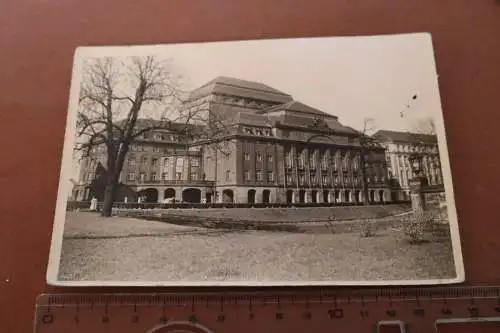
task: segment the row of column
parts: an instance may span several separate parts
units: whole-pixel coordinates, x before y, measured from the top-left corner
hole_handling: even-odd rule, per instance
[[[301,191],[304,191],[304,203],[349,203],[364,202],[364,195],[361,190],[319,190],[315,192],[316,196],[315,201],[313,197],[314,191],[310,190],[287,190],[289,191],[293,191],[292,199],[292,203],[301,203]],[[389,201],[385,190],[370,190],[369,195],[373,192],[373,202],[385,202]],[[328,191],[327,201],[324,200],[324,195],[325,191]],[[286,194],[286,195],[288,199],[288,194]]]

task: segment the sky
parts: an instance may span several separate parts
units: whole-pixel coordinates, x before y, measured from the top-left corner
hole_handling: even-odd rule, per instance
[[[438,129],[442,128],[442,112],[431,38],[429,34],[417,33],[413,34],[347,37],[285,39],[275,39],[250,41],[195,43],[145,46],[85,47],[77,49],[77,59],[95,56],[112,56],[153,55],[170,60],[174,75],[181,75],[184,89],[191,90],[200,86],[218,76],[227,76],[263,83],[289,94],[296,100],[336,116],[342,124],[362,130],[365,118],[373,118],[373,129],[410,130],[417,118],[432,117]],[[401,111],[405,111],[405,117],[401,117]]]
[[[115,55],[155,54],[170,59],[173,71],[182,78],[185,89],[194,89],[218,76],[227,76],[260,82],[292,95],[294,99],[339,117],[340,123],[361,129],[365,118],[374,118],[376,128],[403,130],[408,129],[408,119],[441,115],[441,108],[431,39],[429,34],[403,34],[397,35],[349,37],[285,39],[230,42],[218,42],[130,47],[88,48],[86,54]],[[406,118],[401,118],[400,112],[407,109]],[[411,99],[414,94],[418,96],[416,100]]]

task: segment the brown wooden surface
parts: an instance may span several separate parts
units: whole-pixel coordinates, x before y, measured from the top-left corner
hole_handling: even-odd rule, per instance
[[[500,282],[500,221],[498,217],[500,179],[498,175],[500,131],[500,2],[495,0],[372,0],[368,1],[344,0],[251,0],[246,1],[224,0],[112,0],[92,1],[60,0],[2,0],[0,4],[0,272],[0,332],[30,332],[33,319],[33,305],[37,294],[48,290],[45,284],[45,274],[59,174],[73,52],[77,45],[138,44],[287,37],[329,36],[415,32],[431,32],[433,36],[452,167],[468,284],[491,284]]]

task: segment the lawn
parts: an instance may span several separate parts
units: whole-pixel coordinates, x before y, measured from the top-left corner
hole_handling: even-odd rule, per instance
[[[165,209],[133,210],[127,209],[114,211],[119,214],[123,213],[125,214],[133,211],[145,213],[153,212],[156,214],[175,217],[179,216],[210,217],[225,219],[274,222],[293,221],[312,221],[333,219],[338,220],[347,220],[360,219],[377,218],[400,214],[410,211],[411,207],[407,204],[402,204],[398,205],[349,206],[325,207],[278,208],[221,208],[199,209]]]
[[[104,219],[95,214],[72,212],[68,214],[62,250],[60,280],[157,281],[282,281],[383,280],[403,280],[449,278],[455,277],[450,241],[433,242],[417,245],[408,244],[402,232],[396,229],[381,231],[375,237],[363,238],[357,233],[305,233],[219,230],[175,225],[166,223],[119,217]]]

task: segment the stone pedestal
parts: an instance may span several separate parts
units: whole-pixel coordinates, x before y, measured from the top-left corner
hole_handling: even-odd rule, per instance
[[[410,189],[410,194],[412,206],[413,211],[417,212],[421,212],[425,210],[425,200],[424,196],[422,192],[422,187],[424,183],[425,179],[425,177],[417,177],[415,178],[414,178],[409,181]]]

